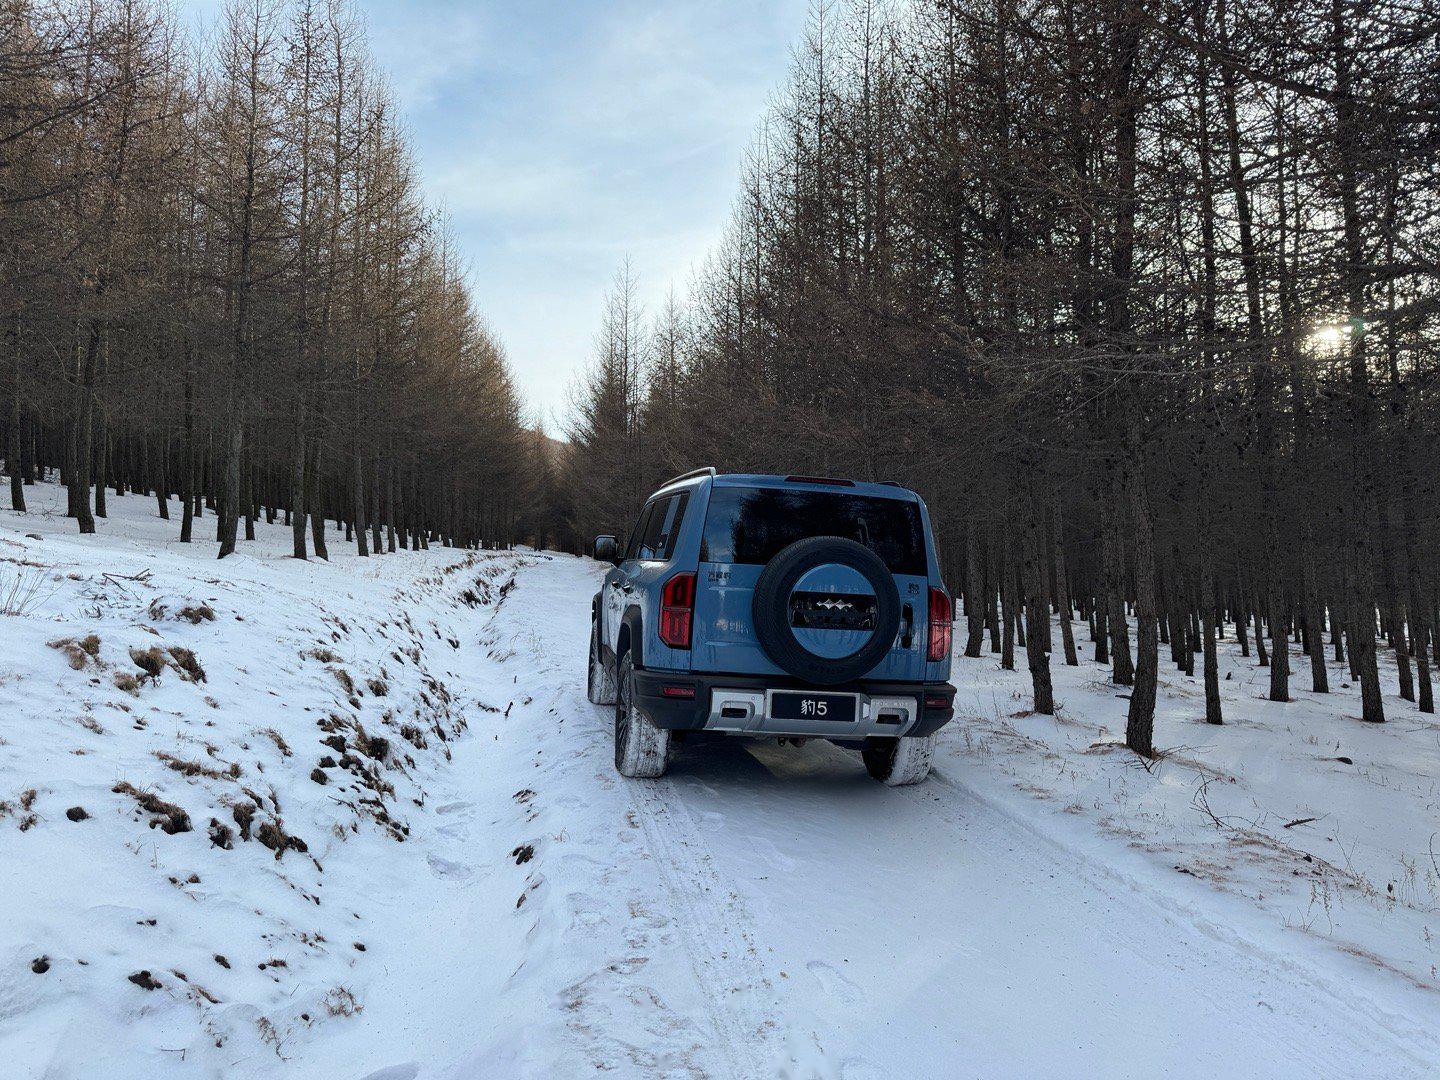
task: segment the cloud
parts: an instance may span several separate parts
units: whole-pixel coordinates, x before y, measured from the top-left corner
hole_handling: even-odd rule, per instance
[[[492,34],[482,12],[470,4],[392,3],[380,4],[371,2],[363,4],[371,47],[387,73],[399,100],[412,110],[431,107],[447,97],[452,87],[461,87],[484,65],[486,56],[493,52]]]
[[[672,281],[681,287],[722,236],[747,148],[773,90],[784,82],[790,49],[803,30],[808,0],[351,0],[368,22],[371,50],[391,79],[429,196],[447,208],[471,272],[476,300],[504,342],[522,391],[543,413],[563,408],[573,374],[589,354],[606,287],[623,258],[632,256],[650,307],[656,309]],[[220,0],[186,0],[185,17],[202,23]]]
[[[527,219],[565,209],[594,182],[593,171],[580,163],[513,156],[509,157],[487,157],[472,161],[456,161],[432,174],[428,184],[429,193],[443,202],[453,215],[467,219]]]

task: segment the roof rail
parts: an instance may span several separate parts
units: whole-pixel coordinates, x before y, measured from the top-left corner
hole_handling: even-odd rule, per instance
[[[717,475],[717,470],[713,467],[702,467],[672,478],[661,485],[662,488],[680,482],[698,477],[707,476],[713,476]]]

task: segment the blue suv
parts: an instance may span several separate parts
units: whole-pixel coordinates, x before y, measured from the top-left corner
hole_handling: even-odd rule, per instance
[[[613,564],[593,602],[588,687],[592,703],[615,706],[615,766],[624,776],[654,778],[665,773],[673,741],[695,731],[801,740],[814,736],[860,750],[870,775],[894,786],[917,783],[929,774],[935,733],[952,718],[954,689],[950,684],[952,603],[942,584],[927,508],[917,494],[900,486],[803,476],[719,475],[709,467],[670,480],[647,501],[623,552],[612,535],[595,539],[594,557]]]

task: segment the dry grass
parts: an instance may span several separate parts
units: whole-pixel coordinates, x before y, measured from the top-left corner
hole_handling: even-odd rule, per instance
[[[171,646],[168,650],[170,657],[185,679],[189,681],[198,683],[206,681],[206,673],[193,652],[187,648],[179,646]]]
[[[128,652],[133,663],[151,678],[157,678],[167,665],[166,656],[163,650],[157,646],[153,646],[147,649],[131,648]]]
[[[389,740],[381,736],[372,735],[357,725],[357,735],[356,744],[358,749],[367,756],[377,761],[383,761],[388,757],[390,748]]]
[[[49,585],[49,570],[40,564],[18,562],[14,571],[7,571],[0,581],[0,615],[19,616],[29,613],[54,594],[58,586]]]
[[[202,776],[217,780],[238,778],[241,774],[241,769],[238,763],[231,763],[223,769],[180,758],[164,751],[156,751],[154,756],[169,768],[188,777]]]
[[[172,835],[191,831],[191,823],[188,813],[177,805],[164,801],[152,792],[141,791],[125,781],[121,781],[112,788],[113,793],[128,795],[133,798],[143,811],[153,816],[150,824],[152,828],[159,826],[165,832]]]
[[[214,610],[207,604],[203,603],[199,605],[182,607],[177,613],[177,617],[188,621],[193,624],[197,624],[203,621],[215,621],[216,617]]]
[[[356,687],[353,679],[345,669],[333,666],[328,669],[345,691],[348,697],[354,697],[356,693]]]
[[[211,817],[208,828],[208,835],[212,845],[230,851],[233,847],[233,831],[226,825]]]
[[[216,617],[214,610],[206,603],[201,603],[197,605],[187,605],[179,609],[174,613],[176,618],[195,624],[205,621],[214,621]],[[157,598],[149,604],[148,611],[151,618],[158,620],[166,618],[169,614],[169,610],[166,604]]]
[[[322,1000],[322,1004],[331,1017],[350,1017],[363,1011],[363,1007],[352,992],[347,987],[337,986],[328,991]]]
[[[287,850],[294,850],[303,854],[308,852],[308,846],[303,839],[285,832],[283,823],[278,817],[272,820],[263,821],[255,831],[255,837],[261,844],[274,852],[276,860],[280,859]]]
[[[255,802],[242,802],[232,807],[232,816],[240,830],[241,839],[247,841],[251,839],[251,828],[254,816],[257,810]]]
[[[71,668],[75,670],[81,670],[91,661],[97,662],[101,646],[100,637],[92,633],[78,640],[71,638],[63,638],[48,642],[49,646],[64,653]]]
[[[258,733],[270,739],[285,759],[293,756],[293,752],[285,739],[278,731],[273,728],[260,729]]]

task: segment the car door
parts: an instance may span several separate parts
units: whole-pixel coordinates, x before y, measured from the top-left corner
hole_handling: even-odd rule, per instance
[[[630,578],[634,588],[627,606],[639,604],[642,610],[642,626],[644,634],[643,658],[646,668],[680,669],[689,667],[688,650],[673,650],[664,644],[659,637],[659,605],[664,585],[674,572],[674,552],[689,500],[689,491],[680,491],[656,497],[634,555],[635,561]]]
[[[634,576],[638,565],[636,556],[648,521],[656,503],[652,498],[642,509],[617,566],[607,574],[603,597],[605,642],[613,654],[616,647],[621,622],[635,588]]]

